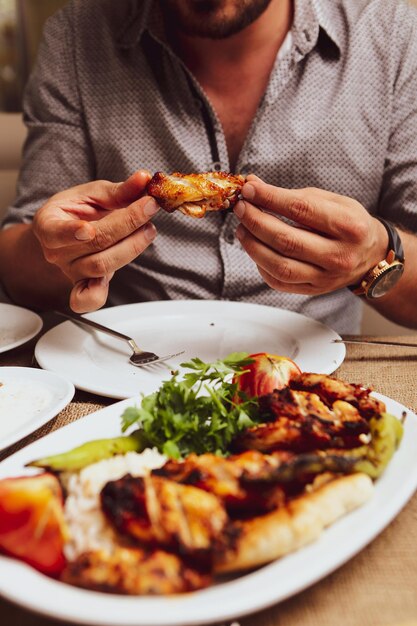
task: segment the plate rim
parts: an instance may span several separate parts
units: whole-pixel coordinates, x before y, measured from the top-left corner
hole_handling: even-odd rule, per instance
[[[156,598],[158,610],[151,608],[154,612],[152,620],[147,614],[155,599],[148,602],[148,598],[105,595],[115,607],[113,611],[102,614],[108,607],[101,608],[101,613],[95,609],[93,617],[91,607],[87,610],[81,600],[92,594],[91,604],[98,599],[103,599],[103,594],[69,587],[69,594],[75,590],[74,600],[80,599],[81,609],[75,614],[60,602],[56,601],[54,608],[42,606],[42,599],[35,597],[36,601],[14,591],[6,592],[0,579],[0,594],[12,602],[36,613],[63,620],[69,620],[79,624],[109,626],[115,624],[119,626],[188,626],[238,618],[252,614],[279,603],[312,585],[340,567],[368,545],[375,537],[381,533],[398,514],[411,498],[417,485],[417,459],[405,482],[387,499],[383,486],[376,490],[372,499],[325,530],[318,540],[291,554],[230,582],[251,588],[253,579],[260,578],[258,588],[264,591],[262,598],[256,600],[256,594],[242,594],[249,599],[243,607],[236,601],[233,610],[228,606],[226,612],[220,602],[207,616],[207,599],[203,606],[204,615],[171,615],[177,601],[185,607],[190,596]],[[122,409],[137,398],[123,400],[101,409],[76,422],[72,422],[36,441],[30,446],[44,446],[46,440],[55,436],[58,440],[66,436],[61,433],[70,427],[78,437],[85,429],[86,421],[90,418],[92,429],[95,420],[103,421],[103,413],[107,412],[109,423],[118,418]],[[416,460],[417,440],[417,415],[410,409],[393,399],[381,394],[374,394],[388,404],[388,410],[399,416],[405,410],[408,416],[410,426],[406,427],[407,445],[404,459],[397,462],[396,473],[400,471],[411,452]],[[298,571],[303,557],[307,556],[311,573],[295,584],[283,594],[268,591],[279,573],[281,563],[291,561],[293,570]],[[22,572],[21,568],[30,573],[29,580],[35,576],[35,582],[40,579],[53,584],[51,589],[56,591],[62,601],[67,593],[60,594],[62,583],[48,579],[23,563],[0,555],[0,572],[3,567]],[[30,450],[29,446],[17,452],[3,462],[0,471],[0,478],[5,475],[4,465],[12,464],[15,457],[20,463]],[[322,566],[322,547],[329,547],[329,543],[342,553],[335,559],[333,552],[326,566]],[[141,606],[149,605],[144,619],[137,619]],[[210,596],[215,586],[190,595],[200,594]],[[348,546],[352,543],[339,540],[351,536],[355,537],[354,548]],[[227,596],[233,596],[233,591],[226,582],[224,586]],[[366,517],[372,520],[371,531],[363,522]],[[381,498],[384,516],[372,514],[381,511]],[[390,466],[380,480],[390,474]],[[171,614],[167,620],[165,611],[170,609]],[[122,604],[124,609],[122,615],[119,608]],[[391,464],[397,459],[398,451]],[[317,565],[311,566],[312,559]],[[128,619],[125,614],[127,609]]]
[[[286,309],[249,302],[222,300],[205,300],[188,299],[184,300],[160,300],[126,304],[105,308],[86,314],[86,317],[105,324],[113,323],[110,318],[120,317],[121,321],[134,319],[129,314],[148,316],[158,314],[162,316],[167,306],[175,310],[175,314],[185,316],[186,312],[179,310],[186,308],[188,312],[195,309],[215,309],[219,315],[222,309],[240,309],[244,311],[258,311],[260,315],[267,315],[276,317],[281,319],[286,317],[291,321],[297,321],[302,324],[314,326],[327,335],[329,340],[328,346],[333,352],[329,357],[327,365],[317,371],[324,374],[329,374],[335,371],[344,361],[346,354],[346,346],[342,343],[332,343],[330,339],[341,339],[340,335],[330,327],[324,323],[300,313]],[[115,399],[125,399],[132,395],[132,389],[127,393],[116,386],[112,389],[102,379],[98,382],[86,382],[77,376],[77,372],[71,371],[71,363],[68,370],[64,367],[58,371],[53,357],[48,356],[49,344],[64,327],[67,331],[73,325],[71,321],[66,320],[50,329],[40,337],[35,346],[35,358],[40,367],[53,371],[57,371],[69,379],[79,390]],[[99,371],[100,371],[91,359],[90,364]],[[79,327],[76,331],[83,332]],[[297,363],[297,357],[293,358]]]
[[[3,373],[16,373],[20,377],[28,377],[30,379],[43,379],[47,382],[52,380],[59,381],[65,391],[63,397],[48,408],[46,412],[37,417],[33,418],[27,422],[22,427],[3,438],[0,437],[0,452],[4,452],[9,447],[35,431],[56,417],[71,401],[75,394],[75,388],[72,382],[60,374],[50,371],[36,368],[19,366],[0,366],[0,379]]]
[[[42,319],[40,315],[28,308],[13,304],[12,303],[0,302],[0,310],[4,307],[11,309],[17,309],[33,319],[36,323],[35,328],[36,330],[29,333],[23,337],[15,341],[4,346],[0,345],[0,354],[8,351],[20,346],[34,338],[42,329],[44,324]]]

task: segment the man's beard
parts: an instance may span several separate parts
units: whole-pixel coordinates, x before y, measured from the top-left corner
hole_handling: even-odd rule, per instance
[[[173,27],[188,35],[213,39],[221,39],[226,38],[239,32],[256,20],[267,8],[272,0],[160,0],[160,5],[166,17],[167,28]]]

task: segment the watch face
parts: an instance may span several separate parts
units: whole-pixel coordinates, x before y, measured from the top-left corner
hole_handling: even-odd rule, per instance
[[[367,297],[372,298],[378,298],[384,296],[389,290],[393,288],[400,278],[404,270],[404,266],[400,263],[387,269],[381,276],[376,279],[369,289],[367,293]]]

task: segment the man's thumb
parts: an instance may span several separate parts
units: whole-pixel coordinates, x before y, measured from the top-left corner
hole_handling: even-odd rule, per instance
[[[102,207],[106,209],[114,209],[126,207],[138,199],[144,194],[147,184],[152,176],[147,170],[138,170],[125,181],[120,182],[96,181],[95,186],[89,194],[90,198]]]

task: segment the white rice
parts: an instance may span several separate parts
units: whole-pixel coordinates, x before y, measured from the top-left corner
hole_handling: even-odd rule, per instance
[[[102,549],[111,552],[117,541],[116,536],[101,510],[99,494],[104,485],[111,480],[116,480],[129,473],[133,476],[142,476],[150,470],[161,467],[168,460],[154,448],[145,450],[141,453],[130,452],[124,455],[119,455],[90,465],[79,472],[67,474],[65,478],[67,493],[64,509],[64,514],[69,533],[69,539],[65,545],[64,551],[67,559],[72,560],[86,550],[97,550]]]

